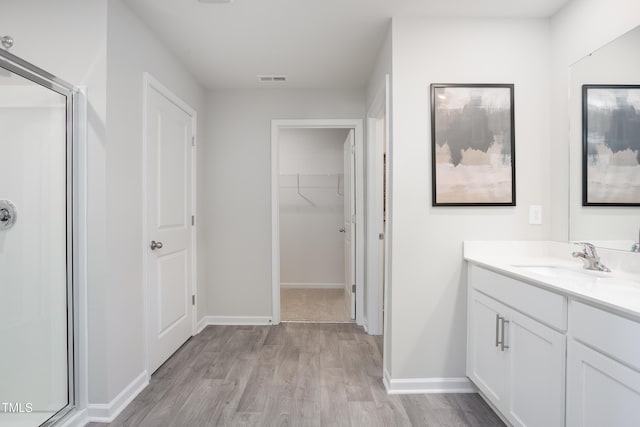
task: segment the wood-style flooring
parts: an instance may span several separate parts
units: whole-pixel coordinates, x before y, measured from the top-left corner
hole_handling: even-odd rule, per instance
[[[278,326],[210,326],[182,346],[151,378],[151,382],[114,421],[110,426],[177,426],[181,427],[220,426],[494,426],[504,425],[477,394],[387,395],[382,382],[381,338],[370,336],[354,324],[285,323]],[[104,425],[93,423],[93,427]]]
[[[294,288],[282,288],[280,293],[281,307],[281,321],[288,321],[338,322],[352,322],[344,296],[344,289],[316,289]]]

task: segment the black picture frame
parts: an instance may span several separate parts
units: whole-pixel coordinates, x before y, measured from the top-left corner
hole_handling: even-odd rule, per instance
[[[582,206],[640,206],[640,85],[615,84],[584,84],[582,88]]]
[[[514,84],[431,84],[431,130],[432,206],[516,206],[516,186]]]

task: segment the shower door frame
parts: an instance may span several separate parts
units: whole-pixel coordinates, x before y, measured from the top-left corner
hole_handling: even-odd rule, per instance
[[[67,404],[40,426],[52,426],[65,417],[76,408],[81,400],[80,391],[81,387],[78,373],[87,369],[81,369],[79,354],[80,347],[79,320],[79,293],[77,288],[79,268],[77,246],[77,235],[86,233],[75,233],[77,226],[75,219],[79,212],[75,196],[79,189],[76,181],[77,175],[74,166],[82,166],[76,163],[76,154],[74,149],[76,145],[80,128],[76,124],[78,116],[79,89],[42,69],[0,48],[0,66],[28,80],[64,96],[66,100],[65,113],[65,135],[66,213],[66,252],[67,346]]]

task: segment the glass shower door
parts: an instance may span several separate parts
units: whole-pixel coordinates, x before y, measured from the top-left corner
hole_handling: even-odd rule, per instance
[[[74,404],[73,369],[73,326],[71,194],[71,139],[70,132],[71,94],[37,75],[0,57],[0,426],[37,426],[51,423]]]

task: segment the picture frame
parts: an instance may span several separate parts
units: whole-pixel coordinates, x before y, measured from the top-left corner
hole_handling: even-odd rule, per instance
[[[640,85],[584,84],[582,90],[582,206],[640,206]]]
[[[431,84],[431,141],[432,173],[432,206],[516,206],[515,135],[514,104],[514,84]]]

